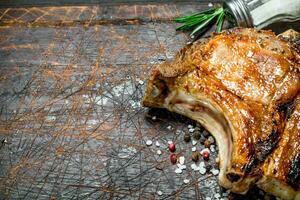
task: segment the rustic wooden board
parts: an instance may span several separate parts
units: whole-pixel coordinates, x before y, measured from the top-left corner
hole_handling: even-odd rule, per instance
[[[184,46],[189,38],[184,34],[175,32],[176,25],[170,20],[175,16],[189,13],[208,8],[208,2],[203,2],[142,5],[144,4],[100,5],[79,6],[8,8],[0,9],[0,137],[0,199],[204,199],[219,194],[225,198],[224,190],[218,186],[217,177],[209,173],[203,175],[190,169],[192,143],[183,143],[183,134],[188,131],[187,125],[195,123],[162,110],[148,110],[140,105],[147,77],[151,68],[165,60],[173,58],[177,50]],[[176,166],[171,165],[169,161],[169,153],[166,147],[169,139],[177,143],[177,153],[186,157],[187,169],[180,176],[174,172]],[[215,158],[218,152],[214,152],[206,165],[216,168]],[[144,143],[149,139],[160,142],[160,148],[153,145],[149,147]],[[203,145],[197,143],[197,150],[204,149]],[[160,157],[156,152],[159,148],[163,152]],[[182,183],[185,178],[191,181],[187,184]],[[158,191],[163,192],[160,197]],[[151,119],[156,115],[156,120]]]

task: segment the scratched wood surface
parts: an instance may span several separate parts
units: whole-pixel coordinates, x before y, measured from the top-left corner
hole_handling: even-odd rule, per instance
[[[150,69],[165,60],[173,58],[177,50],[184,46],[188,40],[187,35],[175,32],[176,25],[170,20],[175,16],[191,13],[208,8],[208,2],[202,1],[193,3],[144,4],[98,5],[47,7],[6,8],[0,9],[0,173],[0,199],[207,199],[227,199],[225,191],[218,185],[216,176],[209,172],[203,175],[190,169],[192,143],[184,143],[183,136],[188,130],[188,124],[195,126],[194,122],[162,110],[151,110],[141,107],[140,103]],[[174,173],[176,166],[170,165],[167,143],[170,139],[177,144],[177,154],[185,156],[187,168],[182,174]],[[205,162],[206,166],[217,168],[215,161],[217,151],[212,153],[209,163]],[[146,140],[154,141],[152,146],[146,146]],[[204,146],[198,142],[196,146],[200,151]],[[156,141],[160,142],[160,148],[154,145]],[[157,150],[162,150],[162,155],[156,154]],[[189,179],[190,183],[184,183],[183,179]],[[251,193],[248,198],[254,198]]]

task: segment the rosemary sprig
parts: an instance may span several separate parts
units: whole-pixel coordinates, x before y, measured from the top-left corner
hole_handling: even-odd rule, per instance
[[[184,25],[182,25],[175,30],[188,31],[193,30],[190,34],[191,38],[192,37],[198,32],[202,30],[209,25],[213,23],[216,23],[217,29],[216,27],[216,32],[220,32],[222,30],[223,24],[225,17],[229,16],[229,14],[226,9],[222,8],[224,7],[220,7],[218,8],[214,8],[207,10],[194,14],[186,16],[175,18],[175,22],[181,23]]]

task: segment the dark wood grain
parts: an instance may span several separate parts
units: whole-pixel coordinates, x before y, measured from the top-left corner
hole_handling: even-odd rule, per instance
[[[139,4],[73,6],[69,7],[33,7],[0,9],[0,186],[0,199],[204,199],[219,194],[226,195],[217,182],[217,177],[209,173],[203,175],[191,169],[191,143],[187,144],[183,142],[183,133],[188,132],[187,125],[195,123],[185,118],[160,110],[149,111],[139,105],[151,67],[167,59],[172,59],[176,52],[189,40],[186,35],[175,31],[176,26],[171,19],[176,16],[208,8],[208,2],[201,1],[194,3],[176,3],[143,5]],[[167,146],[169,139],[177,144],[177,153],[186,157],[187,170],[179,175],[174,172],[175,168],[169,161]],[[205,164],[217,168],[215,161],[217,152],[213,152],[210,161]],[[160,148],[153,145],[149,147],[144,143],[149,139],[160,142]],[[163,152],[160,157],[156,152],[159,148]],[[198,143],[197,148],[203,150],[204,146]],[[187,184],[182,183],[185,178],[191,181]],[[157,191],[162,191],[162,196],[158,195]]]

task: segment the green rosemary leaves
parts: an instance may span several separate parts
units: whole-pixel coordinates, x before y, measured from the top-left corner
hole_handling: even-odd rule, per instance
[[[217,28],[216,27],[216,32],[220,32],[222,29],[225,18],[226,17],[230,15],[227,10],[222,7],[218,7],[220,8],[214,8],[191,15],[186,16],[177,18],[174,18],[175,22],[181,23],[184,24],[176,29],[176,30],[187,31],[192,31],[189,36],[193,37],[195,34],[213,24],[216,24]]]

